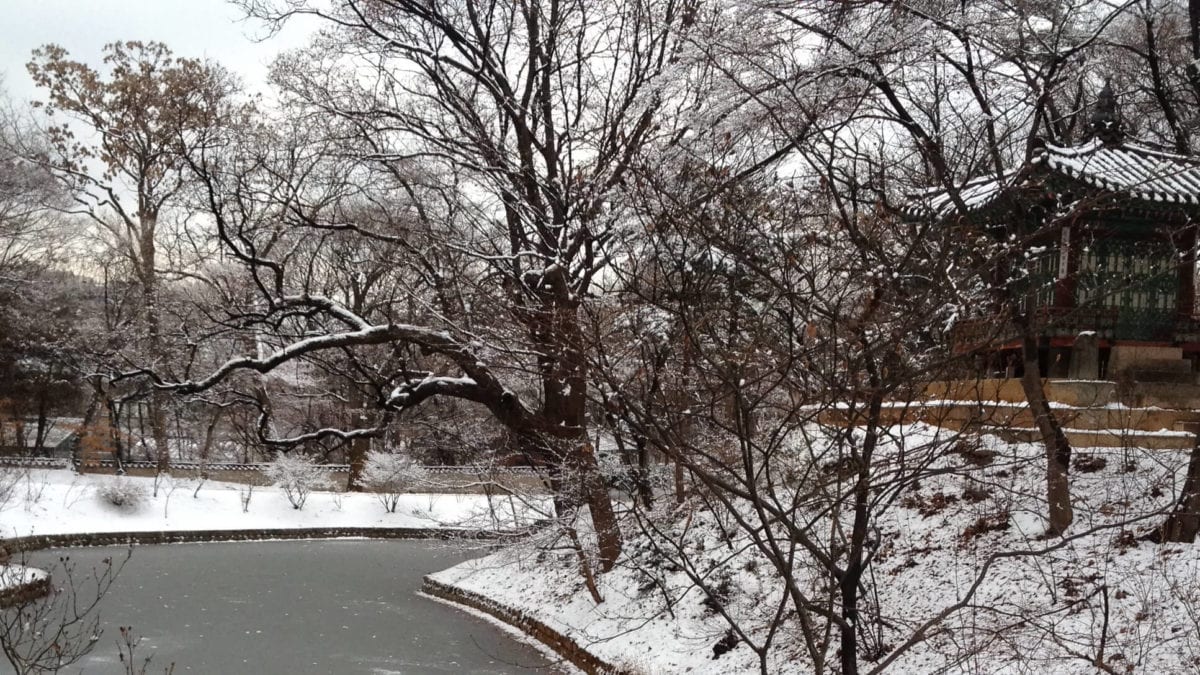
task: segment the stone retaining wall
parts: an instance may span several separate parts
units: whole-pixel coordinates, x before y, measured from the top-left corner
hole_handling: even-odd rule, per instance
[[[36,535],[0,540],[0,546],[13,553],[51,548],[209,542],[358,538],[381,539],[495,539],[505,536],[516,536],[522,533],[479,530],[465,530],[418,528],[325,527],[317,528],[230,530],[161,531]]]
[[[483,612],[516,628],[547,646],[563,658],[590,675],[633,675],[633,672],[608,664],[586,650],[573,640],[523,612],[505,606],[481,595],[439,582],[427,576],[423,581],[422,591],[431,596]]]
[[[1134,382],[1121,385],[1114,381],[1087,380],[1043,379],[1047,397],[1052,401],[1067,405],[1085,407],[1102,407],[1108,404],[1122,402],[1129,407],[1156,407],[1172,410],[1192,410],[1200,407],[1200,385],[1160,382]],[[1004,379],[971,379],[930,382],[924,389],[924,398],[931,399],[966,401],[996,401],[1024,403],[1025,397],[1021,382],[1018,378]]]

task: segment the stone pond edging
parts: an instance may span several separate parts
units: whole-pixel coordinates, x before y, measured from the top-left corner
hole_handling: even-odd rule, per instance
[[[466,539],[489,540],[521,533],[474,530],[414,528],[325,527],[317,528],[117,532],[38,535],[0,539],[0,550],[16,553],[55,548],[184,543],[355,538],[384,539]],[[427,576],[423,580],[422,592],[448,602],[481,611],[517,629],[547,646],[563,658],[590,675],[632,675],[629,671],[610,665],[581,647],[578,643],[525,613],[501,604],[484,596],[436,581]],[[40,579],[0,591],[0,608],[49,594],[52,589],[49,575]]]
[[[579,645],[576,641],[551,628],[544,623],[519,610],[509,607],[482,595],[443,583],[426,576],[423,581],[422,592],[435,598],[483,612],[517,629],[547,646],[563,658],[590,675],[632,675],[631,671],[622,669],[605,662]]]

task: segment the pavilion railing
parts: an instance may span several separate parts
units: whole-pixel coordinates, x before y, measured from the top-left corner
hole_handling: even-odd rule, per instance
[[[1116,339],[1119,320],[1119,310],[1113,307],[1041,307],[1036,310],[1031,318],[1034,330],[1041,336],[1056,337],[1073,337],[1087,331],[1095,332],[1099,338]],[[999,320],[995,317],[981,317],[959,321],[951,330],[951,340],[954,353],[963,354],[975,351],[1002,348],[1020,339],[1021,334],[1015,323],[1009,320]]]
[[[1148,340],[1174,343],[1200,343],[1200,316],[1183,314],[1150,317],[1155,321],[1151,326],[1147,320],[1131,328],[1131,324],[1138,324],[1140,319],[1124,310],[1113,307],[1044,307],[1038,309],[1033,317],[1035,331],[1042,337],[1074,337],[1086,331],[1095,332],[1098,338],[1112,340]],[[1020,346],[1014,342],[1020,339],[1020,332],[1013,322],[990,317],[981,317],[959,321],[951,330],[951,340],[954,353],[958,354]]]

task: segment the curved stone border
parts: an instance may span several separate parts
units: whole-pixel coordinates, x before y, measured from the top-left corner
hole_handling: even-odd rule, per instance
[[[522,536],[523,532],[418,528],[323,527],[312,528],[229,530],[149,531],[69,534],[36,535],[0,540],[0,545],[12,553],[54,548],[209,542],[359,538],[378,539],[466,539],[489,540],[512,536]]]
[[[590,675],[633,675],[631,671],[624,670],[609,664],[587,651],[572,639],[556,631],[537,619],[479,594],[454,587],[426,576],[423,580],[422,592],[439,599],[483,612],[517,629],[544,644],[563,658]]]
[[[8,587],[0,591],[0,609],[5,608],[49,595],[51,591],[51,577],[44,572],[42,577],[29,582]]]

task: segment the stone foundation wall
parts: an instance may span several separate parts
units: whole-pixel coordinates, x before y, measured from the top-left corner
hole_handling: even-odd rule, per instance
[[[609,664],[587,651],[572,639],[554,630],[542,622],[519,611],[503,605],[481,595],[439,582],[429,577],[425,577],[422,590],[429,595],[453,603],[462,605],[485,613],[516,628],[547,646],[563,658],[590,675],[633,675],[632,671],[625,670]]]
[[[1163,382],[1134,382],[1122,384],[1114,381],[1043,379],[1048,399],[1066,405],[1084,407],[1105,406],[1116,402],[1131,407],[1158,407],[1174,410],[1194,410],[1200,407],[1200,385]],[[941,400],[1025,403],[1025,398],[1020,379],[1006,379],[947,380],[930,383],[925,389],[921,398]]]

